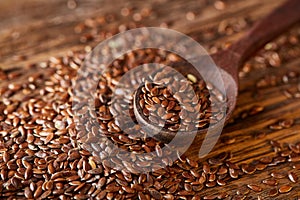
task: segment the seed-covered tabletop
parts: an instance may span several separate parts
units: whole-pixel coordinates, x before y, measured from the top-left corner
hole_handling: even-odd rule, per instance
[[[81,1],[74,0],[62,1],[4,1],[0,2],[0,199],[200,199],[300,199],[299,187],[300,162],[300,25],[296,26],[268,44],[239,70],[240,83],[237,105],[232,117],[226,126],[212,151],[202,159],[198,157],[199,144],[194,144],[182,155],[167,144],[150,137],[137,124],[133,110],[133,95],[112,99],[112,95],[121,76],[139,65],[156,61],[170,66],[179,59],[172,53],[150,49],[128,53],[111,63],[106,72],[100,76],[95,93],[94,110],[90,110],[87,104],[77,97],[73,86],[84,58],[98,43],[116,34],[133,28],[154,26],[175,29],[195,39],[210,53],[226,48],[266,13],[280,5],[283,1],[264,0],[239,1],[231,0],[193,1],[142,1],[134,0],[120,3],[116,0],[104,2],[95,0]],[[141,83],[138,105],[142,111],[144,119],[170,131],[201,129],[224,118],[224,110],[212,110],[210,99],[215,98],[221,103],[227,100],[209,84],[189,73],[182,76],[187,79],[180,81],[170,68],[168,72],[155,69],[149,79],[129,79],[135,83]],[[106,141],[111,142],[123,150],[111,156],[112,150]],[[187,95],[189,90],[195,90],[197,99]],[[124,116],[127,114],[133,123],[122,117],[114,119],[115,116]],[[89,117],[97,118],[97,126],[91,121]],[[121,152],[134,152],[126,157]],[[144,158],[139,153],[148,153]],[[154,169],[141,173],[143,169]],[[191,118],[196,119],[195,123],[191,123]],[[170,83],[169,87],[163,84]]]

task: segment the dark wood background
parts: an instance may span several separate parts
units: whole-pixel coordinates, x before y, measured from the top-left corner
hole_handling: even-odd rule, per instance
[[[93,48],[97,43],[96,41],[84,42],[83,34],[77,33],[74,28],[88,19],[116,13],[116,17],[111,22],[102,25],[100,29],[110,31],[115,30],[120,24],[132,21],[132,17],[123,17],[118,14],[123,7],[132,7],[136,12],[144,8],[151,8],[152,14],[138,23],[148,26],[158,26],[166,24],[171,28],[190,35],[196,39],[211,52],[224,47],[241,36],[249,27],[254,22],[283,2],[282,0],[226,0],[224,9],[216,7],[216,0],[197,0],[187,1],[183,0],[169,1],[164,0],[144,1],[103,1],[97,0],[77,1],[75,6],[69,1],[56,0],[50,1],[29,0],[25,1],[9,0],[0,2],[0,66],[1,70],[17,69],[21,72],[26,72],[26,66],[31,63],[46,61],[53,56],[65,55],[69,50],[80,50],[89,45]],[[300,57],[299,39],[300,33],[299,24],[276,40],[280,46],[274,50],[264,50],[260,52],[241,69],[240,76],[240,92],[232,122],[227,125],[218,143],[210,155],[214,155],[224,151],[232,152],[233,162],[242,163],[248,163],[267,155],[274,157],[275,155],[270,144],[270,140],[275,140],[281,143],[296,143],[300,141],[300,100],[296,97],[288,98],[289,94],[286,90],[291,90],[292,94],[299,89]],[[284,163],[273,167],[269,167],[252,175],[247,175],[221,188],[207,189],[204,193],[209,194],[218,190],[235,192],[242,185],[252,183],[261,185],[261,180],[270,177],[270,173],[274,171],[288,171],[292,169],[291,163]],[[300,186],[285,179],[280,180],[282,184],[291,184],[294,189],[289,193],[280,195],[272,199],[293,199],[300,194]],[[291,127],[273,131],[270,126],[285,119],[293,119],[294,123]],[[194,20],[189,20],[185,17],[187,12],[192,12],[196,15]],[[267,200],[265,193],[258,193],[253,195]],[[281,58],[280,62],[271,56],[275,52]],[[289,82],[284,82],[286,74],[290,74]],[[236,30],[230,31],[231,26],[237,26]],[[9,83],[6,81],[1,81],[0,86]],[[279,48],[284,42],[288,41],[286,46]],[[300,175],[300,170],[294,170],[295,174]],[[264,111],[254,113],[262,107]],[[292,78],[293,73],[297,75]]]

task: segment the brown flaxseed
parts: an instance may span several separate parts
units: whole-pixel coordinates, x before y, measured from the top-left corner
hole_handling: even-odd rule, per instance
[[[298,181],[298,176],[293,172],[289,172],[288,175],[289,180],[294,183],[297,183]]]
[[[276,188],[271,189],[268,193],[268,196],[271,197],[277,196],[278,194],[278,189]]]
[[[262,192],[263,191],[262,187],[259,186],[254,184],[249,184],[246,186],[255,192]]]
[[[283,185],[279,187],[279,193],[287,193],[292,190],[293,187],[289,185]]]

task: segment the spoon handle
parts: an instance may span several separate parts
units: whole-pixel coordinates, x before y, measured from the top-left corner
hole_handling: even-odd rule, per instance
[[[269,42],[278,36],[300,20],[300,0],[287,0],[284,4],[280,6],[253,26],[248,33],[234,44],[230,46],[228,50],[233,52],[240,58],[239,63],[239,67],[256,52],[262,47]]]

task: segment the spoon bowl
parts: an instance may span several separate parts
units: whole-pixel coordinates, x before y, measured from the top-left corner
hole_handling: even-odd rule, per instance
[[[167,143],[171,141],[179,132],[182,137],[188,137],[194,133],[191,131],[181,131],[183,130],[175,131],[171,131],[164,127],[159,126],[151,122],[148,117],[143,114],[143,109],[140,105],[140,101],[143,94],[142,88],[146,85],[142,85],[134,92],[133,105],[133,109],[135,117],[138,122],[138,124],[142,126],[143,130],[147,132],[149,136],[153,137],[162,142]],[[229,75],[225,70],[220,70],[222,79],[224,80],[225,92],[227,99],[226,104],[226,114],[224,115],[224,119],[220,120],[216,124],[212,124],[209,128],[212,128],[224,125],[224,121],[228,122],[230,114],[233,112],[236,102],[237,88],[237,84],[234,80],[231,75]],[[186,76],[189,74],[193,74],[197,80],[202,80],[202,77],[196,69],[192,67],[186,67],[186,63],[182,62],[178,62],[171,66],[174,69],[184,76]],[[205,135],[208,130],[207,126],[206,128],[200,128],[196,130],[198,134]],[[222,98],[225,96],[223,93]],[[194,121],[190,123],[195,123]]]

